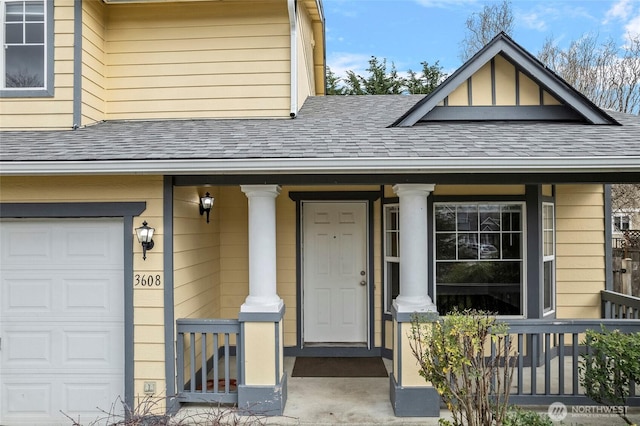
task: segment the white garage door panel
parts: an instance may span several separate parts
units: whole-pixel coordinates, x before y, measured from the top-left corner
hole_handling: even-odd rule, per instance
[[[5,271],[3,266],[2,280],[3,286],[1,290],[3,315],[22,315],[28,320],[33,314],[44,315],[55,315],[58,320],[65,316],[70,320],[82,320],[83,316],[90,320],[122,320],[123,291],[112,291],[123,282],[122,271],[96,269],[92,271],[73,270],[74,278],[69,278],[69,272],[61,270],[15,271]],[[41,276],[47,274],[46,278]]]
[[[28,412],[30,417],[36,417],[45,418],[50,413],[51,409],[50,405],[52,392],[50,383],[45,384],[39,383],[26,383],[23,381],[8,381],[2,385],[3,398],[2,403],[4,411],[12,417],[18,418]]]
[[[10,229],[3,231],[2,263],[9,265],[29,265],[35,268],[56,268],[65,269],[70,265],[74,265],[80,268],[91,269],[91,265],[97,263],[102,267],[117,267],[122,265],[122,245],[123,239],[122,221],[116,227],[110,226],[113,221],[97,220],[77,220],[46,221],[34,221],[6,222]],[[53,222],[57,224],[52,227]]]
[[[25,220],[0,222],[0,273],[0,335],[2,342],[0,353],[0,424],[68,424],[68,420],[60,410],[76,419],[80,416],[85,424],[103,415],[96,407],[109,411],[118,398],[124,395],[124,331],[123,226],[121,220]]]
[[[2,402],[6,420],[1,424],[53,424],[70,425],[69,420],[61,413],[65,413],[77,420],[79,416],[83,425],[88,425],[95,419],[107,417],[104,413],[97,411],[95,407],[103,407],[108,413],[112,404],[116,402],[114,398],[120,396],[120,389],[113,384],[113,380],[109,377],[91,377],[84,380],[67,381],[60,379],[59,375],[43,375],[37,382],[27,382],[23,380],[6,383],[2,386],[3,398]]]

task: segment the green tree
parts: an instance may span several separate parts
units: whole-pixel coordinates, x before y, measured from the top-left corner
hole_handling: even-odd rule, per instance
[[[350,70],[346,72],[346,79],[337,76],[327,66],[326,83],[326,95],[364,95],[397,94],[429,94],[447,77],[438,62],[432,65],[427,62],[421,62],[422,70],[420,74],[411,70],[407,71],[408,78],[401,77],[392,62],[391,69],[387,69],[387,59],[380,60],[372,55],[367,69],[368,75],[362,76]]]
[[[623,407],[627,405],[627,400],[631,395],[631,383],[640,381],[640,333],[622,333],[618,330],[609,331],[602,327],[601,333],[593,330],[587,330],[585,340],[581,343],[591,348],[582,357],[579,365],[580,383],[584,386],[586,395],[601,404],[611,407]],[[614,411],[629,425],[635,424],[627,416],[625,411],[618,410]]]
[[[345,88],[339,85],[341,80],[335,73],[333,73],[331,69],[327,65],[326,72],[326,95],[345,95]]]
[[[412,70],[407,71],[409,77],[405,79],[404,84],[409,94],[428,94],[434,91],[439,84],[446,78],[446,74],[442,72],[442,68],[437,60],[432,66],[427,62],[421,62],[422,67],[422,72],[419,76]]]
[[[387,72],[387,62],[384,58],[381,62],[373,55],[369,61],[369,66],[366,70],[370,73],[366,78],[356,74],[352,71],[347,71],[346,94],[357,95],[395,94],[401,94],[403,91],[403,80],[398,74],[394,64],[391,64],[391,69]]]

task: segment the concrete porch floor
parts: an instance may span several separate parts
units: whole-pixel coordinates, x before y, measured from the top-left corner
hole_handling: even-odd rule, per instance
[[[400,425],[407,424],[438,425],[438,418],[423,418],[395,417],[389,398],[389,378],[318,378],[290,377],[296,358],[285,358],[284,367],[288,377],[288,397],[283,416],[266,418],[266,425],[327,425],[340,424],[363,425],[377,424]],[[387,371],[391,371],[391,361],[384,359]],[[449,413],[443,410],[442,415],[446,418]]]
[[[410,417],[395,417],[389,398],[389,378],[317,378],[291,377],[295,359],[294,357],[285,357],[284,365],[288,383],[287,391],[288,397],[283,416],[269,417],[260,417],[257,424],[276,425],[335,425],[339,424],[362,425],[438,425],[438,418]],[[574,426],[625,425],[622,419],[614,415],[603,417],[573,417],[570,412],[566,419],[561,424]],[[177,416],[191,417],[200,409],[206,408],[190,405],[182,408]],[[636,423],[640,423],[640,409],[631,407],[629,417]],[[548,407],[537,407],[525,406],[524,409],[546,414]],[[441,408],[440,417],[451,421],[451,413],[447,410]],[[391,360],[384,359],[387,370],[391,372]]]

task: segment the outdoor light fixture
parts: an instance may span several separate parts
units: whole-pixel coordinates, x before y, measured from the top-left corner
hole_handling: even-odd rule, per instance
[[[135,229],[137,236],[139,242],[141,243],[143,251],[143,260],[146,260],[146,251],[151,250],[154,246],[154,242],[152,238],[155,230],[154,228],[149,227],[146,221],[144,221],[141,227]]]
[[[209,192],[207,192],[204,197],[201,197],[200,202],[200,215],[203,215],[206,211],[206,220],[208,224],[209,222],[209,217],[210,211],[214,203],[215,198],[211,196]]]

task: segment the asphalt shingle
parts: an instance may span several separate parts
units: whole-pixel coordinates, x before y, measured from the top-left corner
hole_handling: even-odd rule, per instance
[[[191,159],[254,159],[303,158],[307,159],[332,157],[351,158],[404,158],[411,157],[432,158],[487,157],[491,158],[582,157],[626,156],[640,159],[640,116],[606,111],[622,125],[594,125],[573,123],[488,121],[484,122],[431,122],[410,127],[388,127],[398,118],[424,97],[419,95],[380,95],[376,96],[328,96],[308,98],[295,119],[222,119],[104,122],[76,130],[58,131],[0,131],[0,162],[38,161],[82,161],[160,159],[186,160]]]

